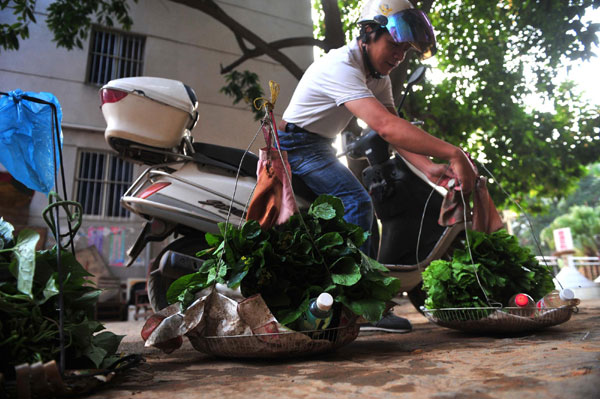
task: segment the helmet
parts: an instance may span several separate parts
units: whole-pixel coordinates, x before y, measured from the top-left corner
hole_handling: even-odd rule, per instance
[[[369,0],[363,8],[358,24],[363,25],[377,24],[381,28],[385,28],[396,42],[409,42],[421,55],[421,59],[426,59],[434,55],[436,51],[436,44],[435,37],[431,23],[426,14],[422,11],[414,8],[409,0]]]

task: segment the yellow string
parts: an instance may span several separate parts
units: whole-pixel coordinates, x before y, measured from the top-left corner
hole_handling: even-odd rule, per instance
[[[269,85],[271,98],[272,99],[268,100],[264,97],[260,97],[256,98],[253,102],[255,109],[259,110],[264,107],[266,110],[268,112],[273,110],[279,93],[280,88],[279,84],[274,81],[270,80]],[[262,99],[262,104],[258,105],[256,103]]]

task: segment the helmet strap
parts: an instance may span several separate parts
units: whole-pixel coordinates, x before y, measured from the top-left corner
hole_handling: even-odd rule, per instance
[[[376,79],[380,79],[384,77],[384,75],[383,75],[377,71],[375,69],[370,59],[368,52],[366,48],[366,44],[362,43],[361,42],[361,47],[364,63],[369,73],[372,77]]]

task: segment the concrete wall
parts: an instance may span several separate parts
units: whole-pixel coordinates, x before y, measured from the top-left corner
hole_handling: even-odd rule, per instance
[[[253,131],[256,126],[251,114],[243,105],[233,107],[231,98],[218,92],[225,82],[220,73],[220,64],[226,65],[238,58],[241,53],[231,30],[209,16],[185,6],[165,0],[145,0],[132,3],[130,13],[134,21],[131,32],[146,36],[144,75],[161,77],[180,80],[194,88],[199,96],[201,121],[193,132],[197,137],[214,142],[242,147],[248,137],[244,132]],[[83,49],[66,50],[57,48],[51,40],[51,35],[44,23],[44,11],[48,1],[38,1],[36,17],[40,23],[30,25],[30,39],[22,41],[19,51],[3,51],[0,55],[0,88],[7,90],[17,88],[34,91],[50,91],[58,97],[64,111],[63,124],[103,129],[105,125],[99,109],[98,87],[85,84],[88,48],[87,41]],[[287,0],[273,1],[263,0],[217,1],[224,11],[267,41],[290,37],[312,35],[309,0]],[[257,72],[266,89],[270,80],[276,80],[281,86],[280,98],[276,109],[277,116],[282,113],[297,83],[291,74],[267,56],[246,62],[240,68]],[[304,69],[312,62],[312,47],[298,47],[284,51]],[[6,20],[6,14],[0,20]]]
[[[235,38],[229,29],[209,16],[191,8],[165,0],[141,0],[136,3],[130,2],[130,14],[134,22],[130,32],[146,36],[143,75],[180,80],[194,88],[199,98],[200,120],[192,133],[196,140],[245,149],[259,127],[245,104],[232,105],[232,99],[218,91],[226,82],[220,74],[220,65],[226,65],[238,58],[241,53]],[[50,92],[57,96],[63,110],[64,157],[65,179],[68,195],[73,196],[77,149],[109,150],[103,136],[105,125],[99,106],[98,87],[85,83],[88,58],[88,42],[84,42],[84,48],[71,50],[57,48],[45,23],[46,9],[51,0],[38,0],[36,7],[37,24],[29,24],[30,38],[21,41],[19,51],[0,51],[0,91],[9,91],[19,88],[25,91]],[[267,41],[297,36],[312,36],[310,0],[224,0],[216,2],[224,11]],[[280,118],[297,83],[296,78],[269,57],[261,57],[242,64],[238,70],[250,70],[258,74],[264,89],[268,91],[268,80],[274,80],[280,84],[281,90],[275,113]],[[137,231],[142,225],[141,220],[136,218],[107,220],[85,216],[78,243],[83,246],[87,245],[87,231],[102,226],[120,227],[129,231]],[[29,207],[28,219],[22,225],[45,226],[39,215],[48,202],[46,196],[36,192]],[[304,69],[312,62],[312,47],[285,49],[286,54]],[[12,16],[4,10],[0,22],[9,22]],[[251,147],[255,151],[264,143],[260,142]],[[136,174],[143,170],[138,166]]]

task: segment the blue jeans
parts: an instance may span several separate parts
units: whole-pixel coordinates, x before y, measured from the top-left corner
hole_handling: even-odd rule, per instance
[[[336,156],[335,150],[332,145],[334,141],[312,133],[295,132],[291,133],[278,131],[282,151],[287,151],[288,159],[293,174],[301,178],[308,187],[317,195],[326,194],[333,195],[341,199],[345,209],[344,219],[348,222],[358,225],[365,231],[370,232],[373,219],[373,206],[369,195],[360,182],[347,167],[342,164]],[[360,247],[366,254],[370,255],[368,249],[369,239]]]

